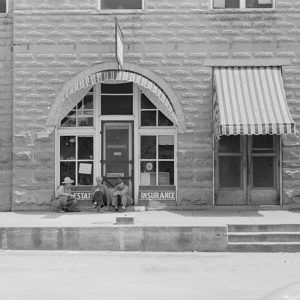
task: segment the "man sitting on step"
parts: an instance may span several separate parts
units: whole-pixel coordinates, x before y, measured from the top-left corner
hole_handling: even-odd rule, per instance
[[[126,208],[126,206],[131,205],[133,205],[133,199],[131,195],[130,196],[129,188],[128,186],[124,184],[123,180],[120,178],[118,178],[114,193],[112,204],[116,212],[117,211],[119,210],[118,205],[119,198],[120,198],[122,207],[121,206],[121,211],[125,212]]]

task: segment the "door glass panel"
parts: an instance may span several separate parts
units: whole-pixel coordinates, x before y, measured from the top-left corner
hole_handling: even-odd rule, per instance
[[[230,136],[222,136],[219,142],[219,152],[224,153],[238,153],[241,151],[240,148],[240,136],[238,135],[236,136],[232,135]]]
[[[156,157],[156,136],[141,136],[141,158],[144,159],[155,159]]]
[[[160,135],[158,138],[158,149],[159,159],[173,159],[174,157],[174,136]]]
[[[143,185],[147,186],[150,185],[156,185],[156,161],[142,161],[141,164],[141,169],[140,184]]]
[[[78,137],[78,159],[93,159],[93,137]]]
[[[159,161],[158,164],[159,164],[158,177],[158,184],[161,185],[174,185],[174,162],[172,161]]]
[[[105,180],[109,187],[113,187],[116,183],[117,178],[121,177],[124,181],[124,183],[128,185],[132,192],[132,147],[131,143],[132,139],[132,135],[131,124],[127,123],[123,123],[104,123],[104,139],[103,144],[102,167],[102,173]]]
[[[220,179],[219,177],[220,183],[220,187],[223,188],[241,188],[241,157],[219,157],[219,163]]]
[[[253,157],[253,187],[268,187],[273,188],[274,186],[274,157]]]
[[[76,158],[75,154],[76,148],[76,140],[75,136],[61,136],[60,139],[60,159],[63,160],[75,160]]]

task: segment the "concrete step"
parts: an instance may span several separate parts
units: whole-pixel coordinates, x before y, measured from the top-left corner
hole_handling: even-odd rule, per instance
[[[172,252],[195,251],[221,252],[227,250],[227,226],[146,226],[124,225],[115,225],[113,226],[91,227],[14,227],[0,228],[0,249],[7,250],[66,250],[83,251],[87,250],[102,251],[168,251]]]
[[[299,232],[300,234],[300,224],[232,224],[228,225],[228,232]]]
[[[300,231],[299,233],[295,232],[238,232],[240,233],[234,232],[235,233],[229,232],[228,235],[228,241],[229,243],[233,243],[264,242],[300,242]]]
[[[300,243],[294,242],[284,242],[280,243],[276,242],[267,242],[261,243],[257,242],[259,243],[228,243],[227,251],[230,252],[300,252]]]

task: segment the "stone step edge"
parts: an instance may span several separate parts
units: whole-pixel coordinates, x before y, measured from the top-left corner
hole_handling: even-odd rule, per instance
[[[274,231],[268,232],[270,231],[265,232],[261,231],[263,232],[228,232],[228,236],[249,236],[254,235],[252,236],[268,235],[272,236],[273,235],[299,235],[300,237],[300,231]]]
[[[234,225],[232,224],[228,224],[228,233],[252,233],[269,232],[267,233],[276,232],[300,232],[300,224],[296,223],[298,224],[238,224]],[[283,230],[279,230],[277,229],[281,227],[286,228]]]
[[[264,246],[273,245],[299,245],[300,247],[300,242],[228,242],[228,246],[235,245],[235,246],[239,245],[243,246],[252,245],[266,245]]]

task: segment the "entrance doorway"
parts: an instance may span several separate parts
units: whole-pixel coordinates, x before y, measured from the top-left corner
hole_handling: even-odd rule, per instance
[[[222,136],[216,147],[215,190],[217,205],[275,205],[280,204],[280,138],[275,135],[256,135],[250,136],[233,135],[229,136]]]
[[[102,143],[101,164],[102,176],[106,184],[110,187],[114,187],[118,178],[122,178],[125,184],[129,186],[131,193],[133,194],[134,181],[134,176],[133,143],[133,122],[104,121],[106,122],[102,122]]]

